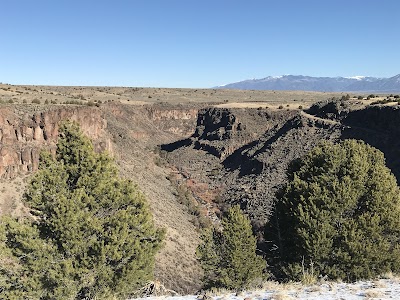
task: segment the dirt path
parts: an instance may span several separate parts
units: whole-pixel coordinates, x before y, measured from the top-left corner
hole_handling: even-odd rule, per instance
[[[339,121],[327,119],[322,118],[318,117],[315,116],[307,113],[303,111],[301,111],[300,114],[301,115],[307,118],[315,120],[329,124],[337,125],[341,125],[341,123]]]

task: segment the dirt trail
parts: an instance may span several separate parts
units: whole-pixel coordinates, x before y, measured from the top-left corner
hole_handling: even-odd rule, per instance
[[[325,123],[335,125],[341,125],[340,121],[327,119],[322,118],[309,114],[304,111],[301,111],[300,113],[301,115],[310,119],[319,121]]]

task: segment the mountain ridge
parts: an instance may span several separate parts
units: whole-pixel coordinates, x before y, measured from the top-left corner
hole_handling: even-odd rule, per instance
[[[330,92],[379,92],[383,93],[394,92],[400,92],[400,74],[387,78],[370,77],[368,76],[336,77],[316,77],[301,75],[291,75],[269,76],[259,79],[250,79],[218,86],[215,88],[224,89],[259,90],[296,90],[307,91]]]

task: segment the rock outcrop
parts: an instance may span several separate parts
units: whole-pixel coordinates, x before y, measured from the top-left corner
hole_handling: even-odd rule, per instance
[[[371,106],[360,109],[360,104],[356,102],[336,101],[326,101],[316,104],[306,111],[293,111],[280,110],[276,111],[249,109],[224,109],[210,108],[199,111],[196,130],[191,138],[165,145],[161,148],[168,152],[167,159],[190,179],[200,182],[211,190],[220,189],[220,194],[215,200],[216,207],[222,203],[240,204],[256,223],[266,223],[276,200],[276,193],[286,180],[286,172],[290,162],[300,157],[322,140],[336,141],[350,138],[359,139],[381,150],[385,155],[388,166],[400,182],[400,108],[396,106]]]
[[[59,123],[64,120],[75,121],[80,124],[82,131],[94,141],[95,148],[100,151],[105,150],[112,152],[111,140],[107,138],[106,131],[107,123],[99,109],[94,107],[64,107],[62,108],[57,108],[31,115],[27,114],[19,115],[17,111],[13,111],[9,108],[4,108],[0,109],[0,178],[7,179],[13,178],[20,174],[23,174],[37,170],[39,161],[39,154],[41,150],[45,150],[54,151],[57,142]]]

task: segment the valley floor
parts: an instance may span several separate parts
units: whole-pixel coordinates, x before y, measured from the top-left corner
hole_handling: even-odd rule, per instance
[[[393,278],[391,279],[382,279],[371,281],[362,281],[350,284],[342,283],[329,282],[306,286],[299,284],[279,284],[271,282],[266,283],[264,288],[259,290],[246,292],[234,293],[224,292],[212,294],[208,293],[205,295],[169,296],[165,296],[142,298],[149,300],[195,300],[199,299],[206,300],[248,300],[252,299],[257,300],[292,300],[296,299],[309,300],[338,300],[379,299],[400,299],[400,278]]]

